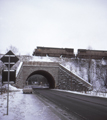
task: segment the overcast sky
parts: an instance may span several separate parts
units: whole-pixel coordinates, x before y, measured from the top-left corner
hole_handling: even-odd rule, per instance
[[[107,50],[107,0],[0,0],[0,51],[1,53],[5,53],[7,48],[11,45],[17,48],[18,48],[20,54],[32,54],[34,49],[38,46],[50,47],[69,48],[74,48],[75,50],[80,49],[87,49],[91,45],[92,49],[99,50]]]

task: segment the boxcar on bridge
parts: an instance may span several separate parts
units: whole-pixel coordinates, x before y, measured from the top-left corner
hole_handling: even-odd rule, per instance
[[[59,48],[45,47],[36,47],[38,48],[34,50],[33,55],[36,56],[46,56],[47,55],[53,57],[61,57],[59,56],[66,57],[70,57],[68,58],[73,57],[75,57],[74,53],[74,49],[66,48]]]
[[[79,49],[78,48],[78,52],[77,56],[78,58],[91,59],[107,59],[107,51],[95,50]]]

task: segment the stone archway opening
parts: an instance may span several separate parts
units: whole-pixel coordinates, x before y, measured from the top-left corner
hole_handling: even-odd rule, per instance
[[[39,76],[38,78],[40,78],[41,75],[41,80],[43,78],[46,83],[47,84],[49,85],[49,88],[50,88],[52,89],[55,88],[55,81],[54,79],[50,73],[48,73],[47,71],[44,71],[44,70],[38,70],[38,71],[35,71],[29,75],[26,81],[30,82],[28,80],[29,80],[29,78],[31,78],[32,76]],[[39,84],[41,84],[40,82]],[[43,77],[44,77],[44,78]]]
[[[33,88],[35,86],[37,88],[49,88],[49,84],[47,80],[44,76],[37,74],[35,75],[33,75],[28,78],[26,82],[26,84],[31,85],[33,85]]]

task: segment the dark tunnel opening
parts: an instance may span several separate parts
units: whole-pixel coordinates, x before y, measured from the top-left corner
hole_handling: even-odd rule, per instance
[[[47,80],[47,81],[49,84],[49,88],[51,88],[51,89],[55,88],[55,81],[51,74],[47,72],[42,70],[37,70],[39,71],[35,71],[29,75],[26,81],[28,81],[29,78],[34,75],[40,75],[44,76]]]

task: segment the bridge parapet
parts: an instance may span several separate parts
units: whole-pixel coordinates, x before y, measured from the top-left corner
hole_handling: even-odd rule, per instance
[[[59,63],[55,62],[42,62],[36,61],[38,62],[33,61],[29,61],[27,62],[26,60],[24,63],[23,61],[23,66],[49,66],[47,67],[52,66],[59,66]]]

